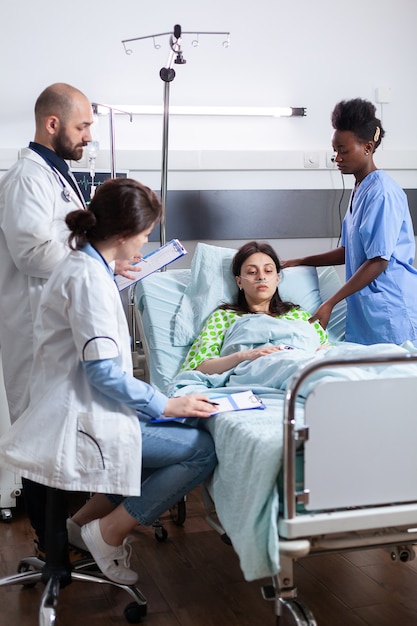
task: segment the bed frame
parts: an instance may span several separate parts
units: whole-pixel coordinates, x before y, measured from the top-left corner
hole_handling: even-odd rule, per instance
[[[294,415],[297,392],[306,379],[324,367],[365,366],[379,364],[417,363],[416,354],[398,357],[343,360],[308,365],[295,375],[287,392],[284,411],[283,512],[279,521],[281,571],[271,587],[264,588],[264,597],[275,600],[275,612],[277,616],[289,611],[299,625],[312,626],[316,623],[309,609],[297,599],[297,591],[294,584],[293,565],[296,560],[309,554],[384,547],[390,552],[392,560],[405,562],[415,558],[414,546],[417,542],[417,488],[416,484],[417,458],[415,453],[417,388],[415,375],[390,380],[346,381],[318,384],[305,403],[305,425],[296,430]],[[296,487],[296,451],[301,440],[304,448],[301,489]]]
[[[413,545],[417,543],[417,458],[415,451],[417,436],[417,422],[414,411],[417,405],[416,354],[401,356],[344,359],[323,363],[316,361],[301,368],[293,378],[287,390],[284,405],[284,461],[281,473],[283,480],[283,508],[279,520],[279,539],[280,571],[262,590],[265,599],[273,601],[276,624],[289,623],[299,626],[315,626],[316,622],[311,611],[298,597],[293,574],[294,562],[308,554],[383,546],[390,551],[392,559],[405,562],[415,557]],[[378,365],[411,364],[410,373],[394,379],[324,382],[317,385],[305,401],[304,426],[296,427],[295,406],[301,385],[323,367],[365,367]],[[148,342],[149,301],[143,297],[143,286],[139,284],[135,296],[135,313],[148,368],[150,382],[154,383],[152,376],[155,345]],[[185,271],[168,270],[161,273],[161,291],[168,285],[170,271],[179,273],[181,281]],[[215,502],[208,519],[216,530],[223,531],[215,516]]]

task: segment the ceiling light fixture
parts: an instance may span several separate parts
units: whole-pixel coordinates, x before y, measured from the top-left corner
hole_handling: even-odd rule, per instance
[[[244,106],[172,106],[171,104],[169,111],[171,115],[184,116],[202,116],[269,117],[301,117],[306,116],[306,108],[302,107],[266,107]],[[162,115],[164,111],[163,105],[137,105],[117,104],[106,107],[98,105],[98,112],[101,114],[107,114],[110,108],[114,110],[116,114],[121,113],[132,115]]]

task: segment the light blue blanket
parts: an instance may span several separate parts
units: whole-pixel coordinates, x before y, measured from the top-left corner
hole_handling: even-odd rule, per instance
[[[239,366],[220,375],[207,375],[194,371],[186,371],[177,375],[172,384],[171,396],[205,392],[211,396],[251,389],[263,399],[266,409],[222,413],[204,422],[214,439],[219,462],[213,477],[212,492],[218,517],[240,559],[240,564],[246,581],[275,575],[279,570],[279,547],[278,526],[279,500],[277,477],[282,465],[283,437],[283,415],[284,393],[293,374],[310,359],[327,359],[341,356],[346,357],[405,354],[407,350],[398,346],[383,344],[368,347],[355,344],[343,343],[316,351],[318,344],[316,337],[310,333],[311,326],[304,322],[279,325],[269,316],[245,316],[233,325],[225,338],[222,354],[270,343],[282,343],[298,346],[293,350],[280,351],[253,361],[242,362]],[[319,380],[362,380],[371,378],[409,375],[412,364],[358,368],[326,369],[313,375],[302,389],[296,417],[297,422],[301,423],[303,418],[303,400]]]

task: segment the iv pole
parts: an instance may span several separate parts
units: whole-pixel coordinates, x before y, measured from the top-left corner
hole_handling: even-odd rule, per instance
[[[174,25],[174,33],[162,33],[129,39],[122,40],[126,54],[132,54],[131,49],[126,47],[126,43],[139,40],[151,38],[154,40],[154,47],[159,48],[160,46],[155,44],[155,37],[170,35],[170,53],[166,65],[160,71],[160,78],[164,81],[163,108],[163,132],[162,155],[161,184],[161,193],[162,215],[160,225],[160,243],[162,247],[166,242],[166,209],[167,187],[168,161],[168,145],[169,111],[170,84],[176,76],[175,71],[172,66],[175,64],[185,64],[181,48],[181,40],[182,34],[195,34],[197,39],[193,40],[192,45],[197,47],[199,35],[226,35],[227,40],[223,42],[223,47],[229,47],[229,42],[230,32],[220,31],[185,31],[182,33],[181,25]]]
[[[161,192],[162,214],[160,224],[160,243],[162,247],[166,242],[166,210],[167,188],[168,162],[168,142],[169,120],[169,108],[170,84],[175,77],[176,73],[172,67],[173,63],[180,64],[185,64],[186,62],[183,57],[181,49],[181,25],[174,25],[174,33],[170,38],[170,52],[167,63],[160,71],[160,77],[164,82],[163,117],[162,165],[161,172]]]

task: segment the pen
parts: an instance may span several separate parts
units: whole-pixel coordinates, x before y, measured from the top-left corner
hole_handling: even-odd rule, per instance
[[[210,404],[214,406],[219,406],[219,403],[209,400],[202,400],[205,402]]]

